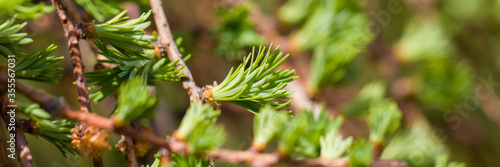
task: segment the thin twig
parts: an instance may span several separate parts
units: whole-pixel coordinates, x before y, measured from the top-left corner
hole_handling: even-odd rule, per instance
[[[184,67],[180,72],[185,75],[182,79],[183,88],[187,90],[191,101],[201,100],[201,90],[196,84],[190,71],[183,60],[182,61],[182,56],[177,47],[174,41],[165,13],[163,9],[161,0],[150,0],[150,5],[153,13],[156,26],[158,33],[159,41],[163,49],[166,49],[168,56],[171,61],[175,61],[179,60],[178,67]]]
[[[69,13],[66,7],[62,4],[61,0],[52,0],[52,5],[56,7],[56,10],[61,21],[64,30],[64,34],[68,41],[68,46],[72,64],[73,66],[73,72],[75,79],[79,97],[77,98],[80,103],[80,110],[85,113],[91,113],[90,102],[89,95],[84,74],[84,65],[81,54],[79,46],[80,33],[73,19]],[[93,157],[93,163],[95,167],[102,167],[102,157]],[[75,125],[75,129],[80,126],[81,122],[79,122]]]
[[[138,165],[137,161],[135,157],[135,153],[133,140],[128,136],[123,135],[122,134],[121,139],[116,145],[116,148],[121,152],[125,154],[130,167],[138,167]]]
[[[65,36],[68,40],[68,46],[73,67],[73,72],[78,90],[79,95],[78,100],[81,106],[80,110],[84,112],[91,112],[90,105],[88,90],[86,86],[86,82],[84,74],[84,64],[81,55],[79,45],[79,41],[80,37],[79,36],[78,29],[74,22],[70,17],[66,8],[59,0],[52,0],[52,4],[56,7],[56,10],[63,26]]]

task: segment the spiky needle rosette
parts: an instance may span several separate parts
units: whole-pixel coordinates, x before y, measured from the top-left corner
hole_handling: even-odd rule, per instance
[[[26,26],[27,22],[26,22],[19,24],[14,24],[15,20],[14,17],[5,21],[1,24],[0,25],[0,55],[4,56],[6,59],[8,55],[23,55],[27,53],[19,49],[20,46],[24,44],[30,43],[33,41],[31,38],[27,38],[27,33],[18,33],[18,30],[19,31]]]
[[[256,53],[254,47],[249,56],[243,59],[245,61],[235,70],[231,69],[226,78],[219,84],[211,88],[211,98],[217,102],[230,102],[238,105],[254,113],[258,112],[260,108],[268,104],[277,109],[290,105],[291,100],[285,103],[281,103],[273,100],[280,99],[290,99],[289,95],[293,93],[293,91],[282,90],[288,83],[298,78],[299,77],[291,77],[295,74],[295,70],[281,70],[275,71],[289,56],[287,53],[284,57],[278,46],[275,50],[271,50],[272,43],[266,53],[266,48],[261,46]]]
[[[151,23],[148,21],[144,21],[151,15],[151,11],[142,14],[139,18],[128,20],[129,16],[124,16],[127,11],[127,9],[117,15],[112,19],[102,24],[95,25],[95,38],[99,39],[108,43],[119,50],[122,50],[137,53],[143,52],[138,48],[147,49],[152,49],[155,47],[150,43],[156,41],[156,37],[152,35],[145,35],[144,29],[148,27]]]

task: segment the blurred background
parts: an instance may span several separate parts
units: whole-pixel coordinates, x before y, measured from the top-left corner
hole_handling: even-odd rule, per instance
[[[396,101],[403,114],[402,126],[397,132],[383,153],[382,158],[406,160],[410,166],[433,166],[435,157],[447,153],[451,160],[464,162],[469,166],[494,167],[500,165],[500,68],[500,0],[455,1],[451,0],[377,0],[373,1],[321,0],[279,0],[275,1],[257,0],[250,1],[224,0],[196,1],[192,0],[178,1],[163,0],[163,5],[175,38],[182,37],[184,52],[193,55],[186,63],[199,87],[223,81],[230,68],[238,65],[251,50],[252,46],[268,45],[273,42],[273,47],[280,45],[282,51],[292,55],[282,68],[296,69],[299,78],[286,88],[295,91],[290,109],[295,113],[314,104],[324,104],[331,115],[344,115],[346,121],[341,128],[342,135],[365,139],[369,134],[366,122],[366,109],[368,105],[384,98],[390,98]],[[64,77],[58,85],[22,81],[32,87],[63,99],[74,108],[78,108],[76,88],[73,84],[72,68],[68,55],[67,42],[57,16],[54,12],[30,21],[24,31],[35,41],[24,48],[29,51],[41,50],[53,43],[60,47],[53,55],[63,56]],[[189,104],[189,98],[179,82],[163,82],[157,87],[158,103],[156,117],[151,123],[154,133],[159,136],[167,136],[177,128]],[[223,103],[221,108],[222,114],[218,121],[230,133],[224,148],[247,149],[252,141],[253,114],[236,105]],[[91,159],[64,158],[55,146],[39,137],[27,135],[35,163],[39,166],[91,166]],[[148,1],[123,2],[114,0],[110,4],[130,11],[126,14],[133,18],[150,9]],[[80,45],[86,71],[92,71],[96,62],[93,43],[82,41]],[[127,166],[125,156],[114,147],[103,156],[104,166]],[[105,116],[109,115],[116,102],[113,97],[109,97],[93,106],[93,111]],[[154,159],[155,147],[142,158],[138,158],[140,164],[151,164]],[[113,133],[109,141],[112,146],[121,138]],[[151,35],[155,29],[153,23],[147,31]],[[231,166],[219,162],[218,166]]]

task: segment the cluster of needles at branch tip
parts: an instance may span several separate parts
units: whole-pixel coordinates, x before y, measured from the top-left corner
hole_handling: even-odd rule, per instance
[[[283,56],[278,47],[274,50],[272,50],[272,43],[266,53],[266,47],[259,47],[259,49],[256,53],[254,47],[252,51],[244,60],[242,64],[240,64],[236,70],[232,68],[226,78],[219,84],[215,85],[211,88],[213,100],[217,102],[230,102],[238,105],[254,113],[258,113],[257,111],[266,104],[271,104],[276,110],[290,105],[291,100],[284,103],[281,103],[273,100],[282,99],[290,99],[289,95],[293,93],[293,91],[282,90],[288,83],[298,78],[298,76],[292,77],[296,72],[293,70],[280,70],[274,71],[290,56],[288,55]]]

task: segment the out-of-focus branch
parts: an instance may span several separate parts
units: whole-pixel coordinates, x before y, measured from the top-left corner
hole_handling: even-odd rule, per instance
[[[312,166],[335,167],[345,167],[349,166],[349,158],[343,157],[336,159],[316,158],[304,159],[300,160],[292,159],[284,159],[280,157],[278,153],[262,153],[251,151],[238,151],[222,149],[218,149],[207,153],[207,157],[221,160],[228,162],[235,163],[246,163],[252,166],[270,166],[275,165],[280,163],[292,165],[307,166]],[[388,160],[378,160],[374,160],[372,164],[373,166],[382,167],[406,167],[407,165],[404,161]]]
[[[128,136],[123,135],[122,134],[121,139],[116,145],[117,149],[121,152],[125,154],[130,167],[138,167],[138,165],[137,161],[135,157],[134,144],[132,139]]]
[[[292,45],[288,43],[288,37],[283,36],[277,31],[277,27],[276,22],[273,18],[267,17],[261,13],[259,9],[254,5],[255,10],[252,10],[251,17],[253,22],[257,23],[255,29],[257,32],[266,38],[271,41],[279,45],[281,50],[285,53],[295,53],[295,51],[292,47]],[[311,101],[310,93],[306,90],[307,86],[304,81],[308,78],[304,76],[300,76],[300,78],[287,84],[285,88],[286,90],[295,91],[294,93],[290,95],[293,99],[292,107],[294,111],[299,111],[305,108],[310,109],[312,108],[315,115],[319,115],[319,110],[318,103],[312,100]],[[280,68],[289,69],[298,69],[290,62],[293,57],[291,57],[282,64]]]
[[[183,88],[187,90],[191,101],[197,100],[201,100],[200,94],[202,93],[200,88],[196,84],[189,69],[186,65],[184,61],[182,60],[182,56],[179,51],[174,41],[173,36],[170,29],[167,18],[163,9],[161,0],[150,0],[150,5],[153,13],[156,26],[158,33],[158,38],[162,49],[166,49],[165,51],[168,55],[168,56],[171,61],[175,61],[179,60],[178,67],[185,66],[181,71],[181,73],[186,75],[182,79]]]
[[[16,165],[11,161],[13,160],[8,157],[8,149],[7,151],[8,146],[7,139],[7,135],[0,135],[0,167],[8,166],[12,166]],[[4,127],[3,124],[3,123],[0,122],[0,134],[7,134],[6,129],[8,127]]]
[[[3,98],[0,102],[0,112],[3,119],[6,125],[10,123],[12,123],[10,119],[14,119],[15,127],[14,131],[15,137],[14,136],[15,141],[15,145],[17,157],[21,167],[34,167],[33,159],[29,149],[27,141],[24,134],[23,127],[21,126],[21,122],[19,118],[17,116],[13,115],[7,113],[8,108],[7,107],[7,100]]]

